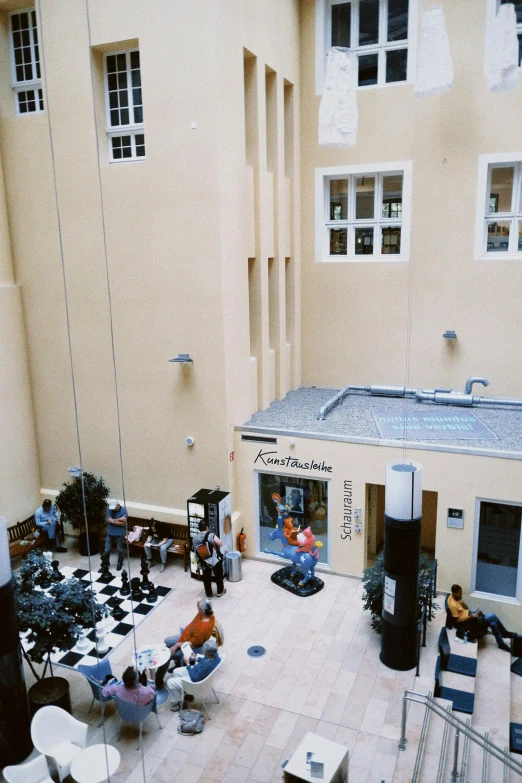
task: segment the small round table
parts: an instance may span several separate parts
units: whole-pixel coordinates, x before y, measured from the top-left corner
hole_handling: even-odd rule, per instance
[[[117,772],[121,758],[119,751],[112,746],[103,744],[96,744],[82,750],[72,761],[70,774],[77,783],[101,783]]]
[[[136,650],[132,655],[134,665],[141,670],[142,667],[138,667],[137,657],[140,653],[152,650],[152,660],[149,668],[153,671],[162,666],[170,659],[171,651],[164,645],[155,644],[151,645],[146,645]]]

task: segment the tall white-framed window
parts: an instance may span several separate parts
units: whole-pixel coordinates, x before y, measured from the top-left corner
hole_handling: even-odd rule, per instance
[[[107,120],[107,132],[109,143],[109,155],[111,162],[145,159],[145,140],[143,120],[143,107],[139,50],[134,50],[105,54],[105,93]]]
[[[516,503],[482,498],[477,498],[476,503],[473,559],[472,592],[486,595],[517,603],[521,601],[522,583],[521,563],[522,553],[521,547],[522,506]]]
[[[411,210],[412,163],[408,161],[399,163],[363,164],[347,167],[333,167],[316,169],[316,261],[409,261]]]
[[[475,243],[475,257],[493,259],[522,259],[522,152],[493,155],[483,155],[479,157],[479,162]]]
[[[43,112],[44,108],[43,93],[41,83],[41,78],[37,20],[35,8],[9,14],[10,45],[12,76],[12,85],[15,96],[15,110],[18,115],[29,113]]]
[[[500,5],[509,2],[514,3],[517,20],[517,32],[519,44],[519,66],[522,66],[522,0],[487,0],[486,13],[486,20],[485,31],[486,29],[485,44],[484,71],[487,76],[490,47],[492,42],[492,33],[494,26],[494,21]]]
[[[351,49],[357,56],[357,82],[359,87],[379,86],[413,81],[417,9],[418,0],[323,0],[316,0],[316,93],[322,94],[327,50],[332,46],[339,46]]]

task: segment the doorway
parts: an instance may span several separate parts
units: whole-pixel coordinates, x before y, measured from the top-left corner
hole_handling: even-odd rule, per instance
[[[366,484],[366,509],[367,529],[366,552],[366,567],[373,567],[377,556],[382,550],[384,545],[384,521],[385,499],[385,486],[380,484]],[[436,529],[438,493],[433,491],[423,490],[422,497],[422,518],[421,551],[427,554],[432,560],[435,556],[436,540]]]

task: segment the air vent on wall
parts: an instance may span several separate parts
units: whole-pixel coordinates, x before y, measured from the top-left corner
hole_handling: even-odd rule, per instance
[[[241,441],[246,441],[260,443],[264,443],[277,444],[277,438],[273,437],[265,436],[247,435],[243,434],[241,437]]]

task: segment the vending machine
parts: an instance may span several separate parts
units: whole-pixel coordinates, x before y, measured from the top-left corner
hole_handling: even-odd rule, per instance
[[[202,573],[195,553],[192,548],[192,542],[193,536],[199,533],[199,523],[203,518],[207,521],[210,532],[214,533],[222,542],[223,571],[226,575],[226,553],[233,550],[232,535],[231,506],[231,496],[229,492],[218,490],[201,489],[189,498],[187,502],[188,530],[191,550],[190,559],[191,578],[202,579]]]

